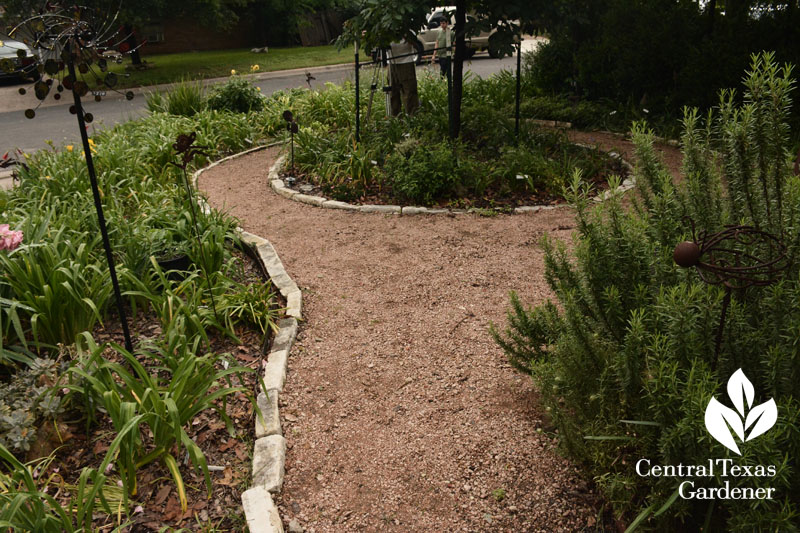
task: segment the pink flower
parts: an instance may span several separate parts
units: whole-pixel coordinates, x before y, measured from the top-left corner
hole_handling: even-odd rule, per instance
[[[14,250],[19,246],[23,239],[23,232],[11,230],[8,224],[0,224],[0,250],[6,249],[9,250]]]

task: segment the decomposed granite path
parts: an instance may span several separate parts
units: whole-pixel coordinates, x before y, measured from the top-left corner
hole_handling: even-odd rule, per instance
[[[543,254],[538,244],[543,233],[568,241],[575,222],[569,208],[512,216],[443,215],[403,216],[328,210],[294,202],[272,192],[266,174],[280,150],[274,147],[223,163],[203,173],[199,184],[213,206],[238,217],[244,229],[270,240],[304,295],[304,321],[290,359],[285,391],[280,398],[283,431],[288,443],[285,483],[276,499],[283,521],[295,520],[308,532],[583,531],[593,531],[600,505],[589,478],[558,453],[531,380],[512,369],[488,333],[490,322],[504,326],[509,291],[516,290],[527,305],[543,302],[550,294],[543,277]],[[630,157],[628,144],[608,136],[574,133],[583,142],[600,141]]]

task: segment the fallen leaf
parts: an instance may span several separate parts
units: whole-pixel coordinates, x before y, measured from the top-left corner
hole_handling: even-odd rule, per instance
[[[183,514],[179,503],[177,497],[173,494],[169,499],[166,506],[164,516],[164,520],[168,521],[172,521],[176,519]]]
[[[248,457],[248,453],[247,446],[244,445],[244,443],[239,443],[241,444],[234,449],[235,453],[238,459],[242,461],[247,459]]]
[[[232,485],[233,474],[233,470],[230,466],[226,466],[223,472],[223,478],[218,481],[218,484],[228,486]]]
[[[233,438],[229,438],[225,444],[223,444],[219,447],[219,451],[223,452],[237,445],[237,440]]]
[[[208,501],[206,500],[200,500],[192,506],[195,511],[199,511],[206,508],[208,505]]]
[[[108,450],[108,443],[104,441],[97,441],[94,446],[93,448],[93,452],[97,455],[98,455],[102,454]]]
[[[196,444],[201,444],[206,441],[212,432],[212,431],[208,430],[200,433],[199,433],[195,439]]]
[[[161,505],[166,499],[174,488],[170,485],[164,485],[158,492],[155,497],[154,501],[156,505]]]

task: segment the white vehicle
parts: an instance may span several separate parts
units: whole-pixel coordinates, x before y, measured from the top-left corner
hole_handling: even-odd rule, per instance
[[[29,47],[22,42],[9,38],[7,35],[0,33],[0,79],[5,78],[14,78],[23,79],[37,77],[38,73],[35,68],[35,60]]]
[[[451,29],[455,32],[455,14],[456,8],[453,6],[447,6],[433,8],[427,18],[426,25],[417,35],[424,48],[423,55],[430,55],[435,46],[441,20],[445,19],[449,20]],[[466,36],[466,58],[471,58],[477,51],[489,50],[490,56],[495,57],[497,55],[488,48],[489,38],[496,30],[493,29],[489,32],[481,31],[474,34]],[[473,15],[467,14],[467,20],[474,20]]]

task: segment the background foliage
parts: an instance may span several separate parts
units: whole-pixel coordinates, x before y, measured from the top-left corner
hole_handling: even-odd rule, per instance
[[[551,42],[541,50],[534,65],[534,84],[547,93],[570,94],[593,100],[607,98],[644,107],[655,113],[677,116],[683,105],[709,107],[715,104],[718,90],[736,85],[748,64],[750,54],[766,50],[774,51],[776,61],[798,64],[800,60],[800,4],[795,0],[787,2],[740,0],[698,2],[693,0],[666,2],[659,0],[613,0],[606,2],[574,1],[540,2],[536,24],[547,32]]]

